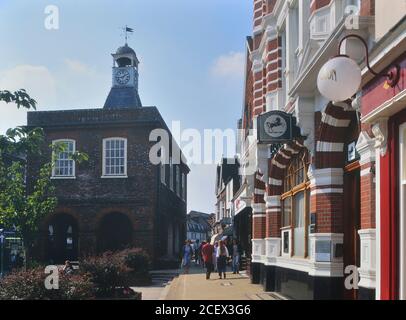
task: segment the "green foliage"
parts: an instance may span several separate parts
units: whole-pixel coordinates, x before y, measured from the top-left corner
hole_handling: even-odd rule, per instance
[[[26,250],[32,245],[38,233],[39,226],[44,217],[52,213],[55,209],[57,205],[57,200],[55,196],[55,189],[50,178],[52,173],[52,169],[55,154],[63,151],[65,146],[62,144],[52,145],[53,157],[50,162],[45,164],[40,167],[33,177],[29,177],[33,181],[33,185],[27,191],[26,180],[26,158],[33,158],[41,156],[41,150],[44,143],[44,132],[42,128],[17,127],[7,130],[6,135],[0,135],[0,224],[7,228],[16,226],[18,232],[23,238]],[[20,90],[13,93],[6,91],[0,91],[0,101],[4,101],[8,103],[14,102],[18,108],[23,107],[29,109],[36,109],[36,101],[30,97],[24,90]],[[88,160],[88,155],[77,151],[72,157],[79,162]],[[7,157],[8,162],[4,163]]]
[[[7,103],[14,103],[17,105],[17,109],[22,107],[28,109],[36,109],[36,101],[29,96],[24,89],[20,89],[20,90],[13,92],[11,92],[7,90],[0,90],[0,101],[3,101]]]

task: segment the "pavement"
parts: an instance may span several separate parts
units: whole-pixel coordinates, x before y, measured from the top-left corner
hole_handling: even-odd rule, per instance
[[[250,283],[250,279],[245,273],[235,274],[228,272],[226,279],[219,279],[218,273],[211,273],[211,280],[206,280],[204,269],[198,266],[192,267],[189,274],[180,274],[179,277],[174,278],[168,286],[165,293],[161,298],[164,300],[277,300],[280,298],[271,293],[264,292],[261,285],[255,285]]]
[[[150,272],[152,279],[152,283],[150,286],[134,287],[130,287],[137,292],[142,292],[142,300],[161,300],[165,299],[169,289],[171,283],[179,274],[180,270],[176,269],[177,270],[155,270]]]

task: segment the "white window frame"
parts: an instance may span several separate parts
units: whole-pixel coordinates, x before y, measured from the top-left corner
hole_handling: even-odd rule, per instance
[[[403,123],[399,128],[399,194],[399,241],[399,251],[400,255],[399,264],[399,299],[403,300],[406,299],[406,274],[405,276],[406,268],[406,243],[405,245],[406,237],[406,153],[405,149],[406,139],[406,123]]]
[[[127,173],[127,138],[121,137],[107,137],[109,138],[104,138],[102,142],[102,177],[100,178],[128,178]],[[106,145],[107,141],[116,141],[116,140],[120,141],[124,141],[124,173],[122,174],[106,174]]]
[[[52,170],[52,174],[51,179],[76,179],[76,164],[75,160],[71,159],[67,159],[72,162],[72,175],[56,175],[55,168],[56,170],[56,165],[57,164],[53,163]],[[73,139],[57,139],[52,141],[52,145],[54,145],[58,143],[73,143],[73,149],[72,153],[73,155],[76,151],[76,141]],[[53,152],[52,158],[53,157],[55,156],[55,161],[57,160],[56,157],[55,153]]]

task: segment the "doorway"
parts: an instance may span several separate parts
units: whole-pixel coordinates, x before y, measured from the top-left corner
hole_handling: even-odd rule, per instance
[[[359,165],[351,165],[346,168],[346,171],[344,177],[344,209],[343,220],[344,232],[343,255],[344,269],[350,265],[360,267],[360,240],[358,234],[360,227],[360,170]],[[349,290],[344,287],[344,299],[351,300],[356,300],[358,297],[358,290]]]
[[[75,219],[71,216],[67,214],[56,214],[50,221],[48,225],[47,250],[47,257],[49,262],[56,264],[63,264],[66,260],[77,261],[78,257],[78,225]]]

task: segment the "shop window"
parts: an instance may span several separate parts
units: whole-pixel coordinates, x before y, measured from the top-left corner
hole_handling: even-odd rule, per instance
[[[309,165],[309,157],[307,152],[302,152],[293,158],[286,171],[284,182],[284,193],[282,196],[282,228],[283,250],[287,250],[292,255],[299,257],[307,257],[309,247],[308,236],[309,230],[310,186],[307,176],[307,169]],[[285,238],[288,234],[292,236],[292,244]]]

